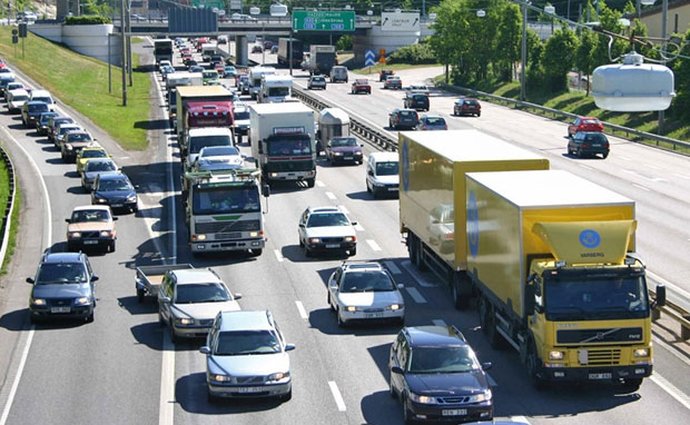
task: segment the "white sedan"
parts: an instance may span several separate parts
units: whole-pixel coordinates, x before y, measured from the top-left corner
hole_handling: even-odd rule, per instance
[[[210,171],[234,169],[243,167],[244,162],[244,158],[236,147],[230,146],[209,146],[201,149],[198,156],[195,161],[193,168],[197,171]]]

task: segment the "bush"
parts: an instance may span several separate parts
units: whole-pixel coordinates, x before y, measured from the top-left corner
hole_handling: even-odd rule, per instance
[[[109,24],[113,22],[109,17],[94,15],[83,15],[81,16],[77,16],[67,17],[65,20],[65,25],[88,25]]]
[[[390,64],[402,63],[407,64],[434,64],[438,62],[436,57],[433,51],[429,45],[425,43],[420,43],[402,47],[391,54],[387,58],[387,63]]]

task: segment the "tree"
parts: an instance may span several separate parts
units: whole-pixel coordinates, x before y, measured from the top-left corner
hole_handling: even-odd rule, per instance
[[[544,69],[545,81],[546,86],[551,92],[556,93],[567,90],[567,73],[572,69],[575,62],[575,55],[578,45],[578,40],[574,31],[564,24],[560,29],[556,30],[546,43],[542,63]]]
[[[508,4],[503,11],[498,27],[497,45],[497,76],[500,81],[511,81],[517,75],[516,68],[516,63],[520,60],[521,48],[521,24],[522,18],[519,6],[515,4]]]
[[[597,35],[593,32],[589,30],[581,30],[580,33],[578,47],[575,54],[575,67],[586,76],[590,76],[595,67],[596,62],[595,57],[595,49],[599,42]],[[586,94],[588,97],[590,88],[589,78],[587,78]]]
[[[672,111],[673,115],[684,120],[690,118],[690,59],[682,57],[677,59],[672,63],[675,79],[675,83],[676,97],[673,102]],[[690,30],[684,34],[682,44],[684,47],[681,52],[686,57],[690,56]]]

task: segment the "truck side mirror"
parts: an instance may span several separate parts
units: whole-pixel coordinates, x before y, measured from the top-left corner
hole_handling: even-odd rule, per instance
[[[665,305],[666,303],[666,289],[665,285],[657,285],[656,288],[656,298],[653,306],[656,308],[657,307],[661,307]]]

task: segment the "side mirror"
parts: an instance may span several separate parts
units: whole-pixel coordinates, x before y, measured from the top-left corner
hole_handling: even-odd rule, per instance
[[[112,220],[115,221],[119,220],[119,217],[115,216],[114,217],[113,215]]]
[[[354,226],[355,226],[359,223],[356,221],[351,221],[351,225]]]
[[[298,227],[303,228],[305,227],[305,224],[303,223],[299,223]]]
[[[235,293],[233,297],[234,297],[235,300],[240,299],[242,298],[242,294],[240,293]]]
[[[297,347],[293,344],[289,343],[285,345],[285,352],[294,350]]]
[[[397,288],[400,289],[404,289],[405,287],[405,285],[400,283],[398,285],[397,283]]]
[[[482,368],[482,370],[486,371],[492,368],[493,366],[492,362],[485,362],[481,364]]]
[[[99,276],[95,275],[92,275],[91,280],[91,282],[95,282],[99,280]]]
[[[31,284],[35,283],[34,278],[28,277],[26,278],[26,282]]]
[[[656,297],[654,305],[654,307],[661,307],[665,305],[666,303],[666,286],[664,285],[657,285],[656,288]]]
[[[211,350],[210,347],[206,346],[202,346],[201,348],[200,346],[199,352],[203,354],[209,355],[211,354]]]
[[[395,374],[404,374],[404,372],[402,368],[398,366],[394,366],[391,368],[391,372]]]
[[[70,222],[71,224],[71,219],[67,218],[66,220],[65,218],[65,222],[69,224]]]
[[[261,190],[262,196],[267,197],[271,196],[270,195],[270,187],[268,184],[264,183],[261,188]]]
[[[368,175],[373,176],[374,176],[374,174],[372,170],[368,170]]]

